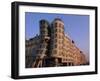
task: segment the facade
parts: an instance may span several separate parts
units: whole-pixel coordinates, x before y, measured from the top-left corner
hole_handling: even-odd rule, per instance
[[[74,41],[70,39],[66,34],[65,36],[64,29],[64,23],[61,19],[57,18],[55,18],[53,22],[50,25],[48,21],[44,20],[40,20],[40,34],[35,37],[28,40],[26,40],[26,68],[37,67],[45,67],[62,66],[71,66],[82,65],[86,65],[87,61],[86,62],[86,58],[83,52],[78,48],[77,47],[74,42]]]
[[[37,34],[35,37],[28,40],[26,40],[25,47],[26,47],[25,50],[25,59],[26,67],[28,68],[32,67],[32,64],[35,59],[37,55],[37,52],[36,52],[39,47],[40,39],[40,38]]]

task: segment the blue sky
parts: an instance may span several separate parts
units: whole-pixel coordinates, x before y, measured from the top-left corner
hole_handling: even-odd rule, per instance
[[[39,34],[39,20],[44,19],[45,19],[51,23],[54,19],[55,18],[61,18],[64,23],[65,33],[68,34],[71,39],[75,41],[75,43],[77,46],[78,47],[86,54],[88,60],[89,54],[89,16],[87,15],[81,15],[65,14],[57,14],[41,13],[25,12],[25,38],[28,39],[33,37],[37,35],[35,34]]]

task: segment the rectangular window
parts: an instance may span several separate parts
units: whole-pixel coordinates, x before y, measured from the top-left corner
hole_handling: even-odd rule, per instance
[[[56,43],[55,48],[57,48],[57,44]]]
[[[57,34],[55,34],[55,37],[57,37]]]
[[[54,54],[57,54],[57,50],[54,50]]]
[[[57,23],[55,23],[55,27],[57,27]]]

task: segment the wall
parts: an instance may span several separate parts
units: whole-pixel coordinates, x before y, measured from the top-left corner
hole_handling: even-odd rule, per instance
[[[1,0],[0,3],[0,56],[1,54],[0,59],[0,81],[12,81],[14,80],[10,78],[10,74],[11,62],[10,64],[11,60],[11,5],[10,5],[12,1],[13,1],[15,0]],[[65,77],[67,76],[61,77],[45,78],[37,79],[33,79],[39,81],[40,81],[44,80],[42,81],[48,81],[46,80],[50,81],[53,80],[58,81],[56,80],[62,81],[66,81],[64,80],[71,81],[85,81],[83,80],[88,81],[99,81],[100,79],[100,73],[99,74],[97,75],[87,75],[75,76],[71,76]],[[100,1],[98,0],[58,0],[60,1],[56,0],[21,0],[21,1],[29,1],[38,2],[43,2],[48,3],[48,2],[52,3],[67,4],[74,4],[72,3],[76,4],[81,5],[84,3],[86,5],[95,5],[93,6],[97,5],[99,7],[98,11],[99,9],[98,13],[99,12],[98,14],[100,14]],[[26,79],[26,81],[32,81],[34,80],[32,79]],[[98,15],[98,21],[100,21],[100,15]],[[98,61],[100,62],[100,55],[98,55],[98,59],[99,59]],[[99,62],[98,68],[100,68],[100,64]],[[99,42],[100,40],[100,36],[98,40]],[[99,27],[100,26],[100,22],[98,26]],[[100,43],[98,47],[100,48]],[[99,29],[100,32],[100,29],[100,28],[97,28]],[[18,0],[15,1],[20,1]],[[99,31],[99,35],[100,33]],[[100,71],[99,69],[99,73]],[[99,51],[100,53],[100,50]]]

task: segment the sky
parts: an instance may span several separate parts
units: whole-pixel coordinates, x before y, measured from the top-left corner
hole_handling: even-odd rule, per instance
[[[25,39],[28,39],[33,37],[37,35],[35,34],[39,34],[39,22],[41,19],[45,19],[45,20],[49,21],[50,24],[55,18],[61,18],[64,23],[65,33],[66,34],[70,37],[70,39],[74,40],[75,43],[77,47],[81,49],[86,56],[87,60],[89,60],[89,15],[82,15],[66,14],[60,14],[56,13],[58,14],[54,13],[56,14],[52,13],[54,14],[48,13],[39,13],[29,12],[25,12]]]

